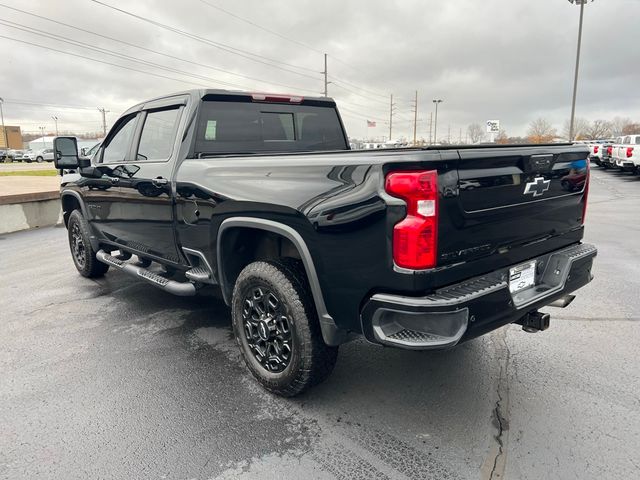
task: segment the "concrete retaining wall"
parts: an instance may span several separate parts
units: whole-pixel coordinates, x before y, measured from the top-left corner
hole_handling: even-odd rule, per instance
[[[9,195],[0,197],[0,234],[40,227],[55,225],[62,222],[62,217],[61,204],[58,191],[53,192],[44,192],[16,195]]]

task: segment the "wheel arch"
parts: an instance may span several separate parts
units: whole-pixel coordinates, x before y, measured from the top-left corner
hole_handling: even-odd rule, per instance
[[[306,243],[300,234],[291,226],[278,222],[261,218],[247,217],[232,217],[223,221],[218,231],[216,250],[217,275],[225,304],[230,305],[235,280],[234,273],[237,277],[237,272],[230,271],[225,268],[231,264],[225,260],[225,251],[229,246],[225,241],[234,229],[242,229],[257,230],[274,234],[284,238],[295,248],[303,265],[308,280],[321,328],[324,341],[329,345],[338,345],[347,341],[347,333],[336,326],[335,322],[327,310],[313,259]]]
[[[67,225],[69,216],[72,211],[78,208],[86,219],[87,217],[86,207],[82,197],[79,193],[73,190],[63,190],[61,193],[61,199],[64,223],[66,227]]]

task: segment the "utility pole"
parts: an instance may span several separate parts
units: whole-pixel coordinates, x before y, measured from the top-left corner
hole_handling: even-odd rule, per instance
[[[4,121],[3,111],[2,106],[4,101],[2,97],[0,97],[0,115],[2,123],[2,127],[4,144],[4,148],[8,149],[9,148],[8,143]]]
[[[582,33],[583,27],[584,7],[588,0],[569,0],[570,2],[580,6],[580,13],[579,26],[577,50],[573,91],[572,106],[570,124],[569,141],[574,141],[575,112],[577,92],[581,46]]]
[[[429,145],[432,145],[432,135],[433,117],[433,112],[430,112],[429,129]]]
[[[56,136],[59,136],[58,129],[58,118],[59,117],[55,116],[50,117],[54,120],[55,124],[55,128]]]
[[[393,102],[393,94],[391,94],[390,97],[390,111],[389,130],[389,141],[392,141],[392,133],[393,117],[393,113],[395,104]]]
[[[460,128],[459,135],[459,144],[462,144],[462,128]]]
[[[452,126],[448,125],[448,143],[451,144],[451,127]]]
[[[413,139],[413,143],[414,147],[416,145],[417,137],[417,124],[418,104],[418,93],[417,89],[415,93],[414,108],[414,118]]]
[[[106,113],[110,112],[103,107],[97,107],[98,111],[100,111],[102,115],[103,133],[103,134],[105,138],[107,133],[106,122]]]
[[[438,111],[438,104],[443,102],[443,100],[439,99],[435,100],[434,98],[433,103],[435,103],[435,115],[434,134],[434,143],[437,143],[437,131]]]
[[[325,52],[324,57],[324,71],[322,72],[324,76],[324,97],[328,96],[328,80],[327,59],[327,55]]]

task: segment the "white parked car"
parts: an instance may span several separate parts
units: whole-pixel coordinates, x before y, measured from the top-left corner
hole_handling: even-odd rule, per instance
[[[30,162],[36,161],[36,162],[40,163],[44,161],[49,161],[49,162],[53,161],[54,157],[53,150],[52,148],[48,149],[45,149],[34,151],[31,150],[25,153],[26,157],[25,161]]]

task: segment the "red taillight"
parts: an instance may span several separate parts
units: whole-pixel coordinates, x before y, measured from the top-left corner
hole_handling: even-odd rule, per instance
[[[410,269],[424,269],[436,267],[437,257],[438,211],[438,200],[437,171],[408,171],[390,173],[386,178],[385,188],[386,192],[405,201],[407,206],[406,217],[394,226],[393,239],[393,255],[395,263],[400,267]]]
[[[599,151],[599,146],[595,145],[597,146],[594,146],[594,154],[597,154]]]
[[[611,156],[612,154],[613,147],[612,146],[608,146],[607,149],[607,155]]]
[[[583,198],[582,220],[581,222],[583,226],[585,223],[586,217],[586,213],[588,201],[588,197],[590,180],[590,169],[589,162],[587,162],[587,170],[584,189]]]
[[[297,104],[302,103],[304,98],[301,96],[284,95],[263,93],[252,93],[251,96],[254,102],[280,103],[292,103]]]
[[[628,147],[626,151],[626,156],[627,158],[631,158],[633,155],[634,148],[632,147]]]

